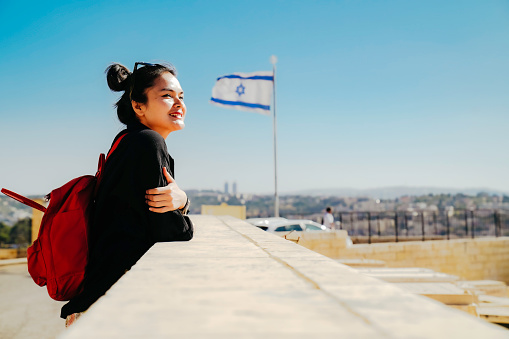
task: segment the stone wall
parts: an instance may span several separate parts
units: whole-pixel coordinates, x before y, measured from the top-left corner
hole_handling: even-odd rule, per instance
[[[61,339],[116,338],[182,338],[191,339],[214,338],[278,339],[285,338],[392,338],[396,339],[419,338],[508,338],[507,330],[424,297],[412,294],[394,285],[362,274],[331,259],[232,217],[197,215],[191,217],[195,227],[195,235],[192,241],[157,243],[102,297],[73,325],[62,334]]]
[[[444,273],[456,275],[468,280],[498,280],[509,283],[509,237],[424,241],[418,241],[399,243],[383,243],[351,245],[347,247],[344,231],[339,231],[335,233],[323,234],[303,233],[299,235],[298,244],[334,259],[345,258],[384,260],[388,267],[420,267],[429,268]]]
[[[0,249],[0,260],[7,259],[13,259],[17,258],[26,257],[26,249]]]

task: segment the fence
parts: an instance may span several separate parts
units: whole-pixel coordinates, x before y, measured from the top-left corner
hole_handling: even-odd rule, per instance
[[[509,211],[485,209],[476,210],[463,210],[415,211],[389,211],[380,212],[366,211],[340,212],[336,213],[336,217],[340,222],[340,228],[347,230],[349,235],[364,243],[367,237],[367,243],[383,241],[432,240],[443,239],[509,236]]]

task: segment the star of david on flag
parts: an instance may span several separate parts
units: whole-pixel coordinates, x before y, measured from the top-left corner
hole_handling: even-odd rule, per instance
[[[261,71],[263,72],[245,73],[234,73],[229,75],[225,75],[218,78],[215,85],[212,90],[212,96],[210,100],[211,104],[217,105],[223,107],[253,112],[270,115],[270,110],[274,78],[273,73],[269,71]]]

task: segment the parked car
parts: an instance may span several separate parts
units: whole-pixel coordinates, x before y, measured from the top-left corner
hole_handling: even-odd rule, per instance
[[[287,220],[286,222],[279,224],[275,224],[271,229],[271,227],[266,231],[279,232],[297,231],[314,232],[329,232],[330,230],[325,226],[313,221],[309,220],[297,219]]]
[[[280,217],[273,217],[269,218],[254,218],[246,219],[247,222],[262,229],[266,231],[268,229],[269,225],[273,225],[277,223],[284,222],[288,221],[288,219]]]
[[[246,221],[266,231],[271,232],[287,232],[294,231],[317,232],[329,232],[330,230],[325,227],[325,226],[310,220],[298,219],[293,219],[289,220],[284,218],[265,218],[259,221],[260,217],[255,219],[247,219]]]

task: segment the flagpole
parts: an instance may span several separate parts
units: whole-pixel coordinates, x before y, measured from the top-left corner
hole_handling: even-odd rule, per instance
[[[279,199],[277,185],[277,132],[276,109],[276,69],[277,57],[273,54],[270,59],[273,66],[273,124],[274,146],[274,173],[275,195],[275,205],[274,207],[275,217],[279,217]]]

